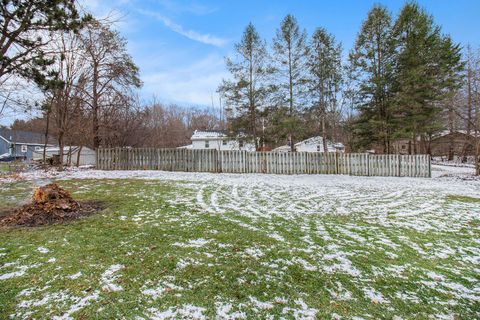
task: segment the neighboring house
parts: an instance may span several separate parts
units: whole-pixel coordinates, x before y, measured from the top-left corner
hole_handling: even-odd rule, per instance
[[[471,134],[467,134],[466,130],[460,130],[456,131],[443,131],[435,135],[429,140],[425,141],[418,137],[416,143],[416,151],[420,154],[429,154],[436,157],[441,156],[445,156],[451,159],[455,156],[471,156],[475,154],[475,143],[480,139]],[[397,139],[390,141],[391,153],[406,155],[415,153],[414,143],[413,139]],[[383,146],[377,145],[373,145],[372,148],[375,153],[383,154]]]
[[[77,165],[81,166],[86,165],[96,165],[96,156],[95,151],[87,147],[69,146],[65,146],[63,152],[63,161],[65,165]],[[50,159],[59,156],[60,152],[60,147],[47,147],[45,150],[46,159]],[[42,147],[34,151],[33,156],[33,160],[43,160],[43,147]]]
[[[466,132],[467,131],[454,131],[452,132],[446,131],[435,137],[430,141],[430,154],[433,156],[446,156],[450,159],[456,156],[473,156],[475,153],[475,148],[480,138]]]
[[[191,138],[192,144],[190,145],[179,147],[179,149],[205,149],[228,150],[236,150],[255,151],[255,147],[254,144],[247,142],[245,137],[239,136],[235,138],[230,137],[222,132],[212,131],[203,131],[195,130]]]
[[[320,136],[316,136],[299,142],[294,145],[296,152],[318,152],[323,153],[324,151],[323,138]],[[334,143],[327,140],[327,148],[328,152],[344,152],[345,148],[342,143]],[[273,152],[290,152],[291,150],[290,146],[285,145],[274,149]]]
[[[397,154],[405,155],[412,154],[414,149],[413,142],[411,139],[397,139],[391,142],[391,149],[392,153]],[[417,144],[417,148],[420,149],[420,142],[418,139]],[[382,149],[383,151],[383,147],[379,147]],[[380,153],[382,152],[378,152],[376,153]]]
[[[44,147],[44,141],[45,137],[44,134],[34,132],[14,130],[9,129],[5,128],[0,128],[0,154],[9,154],[13,156],[20,157],[24,157],[28,160],[32,160],[34,151]],[[50,144],[47,145],[51,146]]]

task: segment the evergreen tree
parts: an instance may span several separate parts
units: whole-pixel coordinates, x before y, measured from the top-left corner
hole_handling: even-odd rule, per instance
[[[319,121],[319,131],[323,139],[324,152],[328,152],[327,143],[326,120],[328,111],[333,113],[335,109],[342,76],[341,55],[341,44],[336,44],[334,36],[330,34],[323,28],[317,28],[313,35],[309,45],[309,55],[307,63],[310,73],[308,82],[310,95],[313,101],[312,112]]]
[[[255,143],[256,148],[258,148],[258,139],[257,126],[259,125],[258,118],[259,113],[264,105],[268,92],[268,87],[266,83],[267,77],[271,70],[267,65],[269,57],[266,47],[266,43],[260,36],[251,22],[246,28],[243,34],[241,41],[235,45],[236,59],[226,58],[226,66],[234,80],[223,80],[218,90],[225,98],[228,106],[235,109],[235,117],[233,121],[233,131],[241,131],[252,137]]]
[[[354,47],[349,57],[354,78],[358,83],[359,90],[358,94],[359,100],[358,108],[359,112],[358,119],[354,126],[355,132],[354,136],[359,146],[366,147],[374,143],[382,145],[385,153],[390,152],[390,143],[392,136],[392,108],[393,104],[391,91],[392,85],[394,54],[391,35],[392,23],[390,14],[385,7],[376,4],[368,14],[367,18],[363,23]]]
[[[9,75],[17,75],[34,81],[39,85],[44,87],[49,85],[47,80],[56,76],[55,72],[46,67],[54,63],[53,59],[46,57],[45,47],[49,40],[48,31],[59,31],[78,30],[84,21],[89,20],[90,16],[80,17],[76,7],[76,2],[68,0],[53,0],[49,1],[35,0],[23,0],[19,1],[9,0],[0,1],[0,27],[2,31],[0,38],[0,87]]]
[[[397,53],[395,75],[395,99],[396,105],[395,112],[399,130],[398,135],[410,136],[413,142],[413,152],[417,153],[421,151],[417,144],[418,136],[424,141],[436,131],[442,129],[440,114],[442,110],[442,101],[448,101],[449,95],[453,94],[461,81],[460,71],[464,68],[461,59],[460,46],[453,43],[450,37],[442,35],[439,26],[435,25],[433,18],[429,15],[415,3],[408,3],[403,7],[393,28],[394,41]],[[421,150],[425,153],[429,150]]]
[[[283,20],[273,40],[273,44],[275,65],[275,92],[274,105],[275,131],[286,134],[292,151],[294,151],[295,136],[301,129],[301,123],[300,114],[305,104],[305,100],[307,77],[306,72],[307,68],[306,64],[308,52],[306,31],[300,29],[295,18],[291,15],[287,15]]]

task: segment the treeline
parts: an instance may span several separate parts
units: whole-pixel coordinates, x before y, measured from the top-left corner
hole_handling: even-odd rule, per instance
[[[100,113],[98,137],[102,147],[141,147],[172,148],[190,144],[192,135],[195,130],[225,130],[225,124],[217,110],[194,107],[183,107],[176,105],[166,105],[158,102],[140,103],[137,99],[127,107],[117,108],[113,113],[109,111]],[[81,145],[93,148],[93,131],[91,127],[92,119],[88,109],[83,109],[70,119],[70,126],[63,134],[64,145]],[[30,131],[44,134],[47,123],[47,117],[40,117],[28,120],[16,120],[11,126],[12,130]],[[50,123],[49,136],[58,138],[60,128],[54,123]]]
[[[476,103],[472,102],[474,84],[470,84],[470,102],[467,106],[459,101],[466,84],[466,65],[476,65],[476,77],[471,70],[469,79],[478,78],[478,57],[470,51],[462,58],[462,48],[443,32],[427,12],[414,2],[407,2],[395,17],[383,6],[377,4],[370,10],[359,31],[354,46],[346,56],[342,51],[342,45],[324,28],[318,27],[310,37],[291,14],[284,18],[270,44],[263,40],[252,24],[247,25],[240,41],[235,46],[235,55],[226,59],[226,66],[231,76],[223,81],[218,89],[231,109],[231,131],[248,133],[258,145],[264,143],[275,146],[287,143],[293,148],[295,142],[314,135],[320,135],[325,139],[345,142],[350,151],[364,151],[374,146],[386,153],[393,152],[392,142],[398,139],[411,139],[414,153],[428,153],[428,142],[436,133],[447,128],[454,117],[458,129],[469,128],[478,130],[478,86],[476,93]]]
[[[175,147],[190,143],[190,138],[194,130],[223,130],[220,114],[209,109],[192,107],[186,108],[174,105],[164,105],[155,101],[145,103],[140,101],[136,91],[142,86],[138,68],[127,51],[127,42],[118,32],[111,28],[110,20],[97,20],[87,13],[82,13],[74,2],[66,0],[45,1],[28,0],[24,1],[4,1],[0,3],[1,14],[0,27],[6,31],[0,39],[0,94],[2,98],[1,114],[7,106],[19,113],[25,107],[35,108],[41,113],[40,117],[26,121],[15,121],[11,129],[35,131],[54,137],[62,150],[67,145],[83,145],[95,149],[101,146],[164,147]],[[17,92],[25,94],[25,87],[36,88],[39,94],[35,97],[19,96]]]

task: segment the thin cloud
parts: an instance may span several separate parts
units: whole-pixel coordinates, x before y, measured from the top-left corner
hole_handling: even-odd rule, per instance
[[[203,34],[193,30],[186,30],[180,25],[175,23],[166,17],[156,12],[144,10],[138,10],[141,14],[153,17],[161,22],[168,28],[173,31],[190,39],[198,42],[219,47],[221,47],[227,43],[227,40],[208,34]]]
[[[201,105],[210,105],[212,102],[212,94],[215,94],[217,88],[222,79],[228,76],[224,68],[223,59],[220,55],[212,54],[195,61],[189,64],[181,66],[161,67],[161,71],[146,72],[143,76],[144,86],[143,88],[147,95],[153,95],[161,97],[167,101],[177,102],[182,104]]]
[[[159,0],[158,3],[160,3],[163,7],[169,11],[179,13],[184,12],[191,13],[197,15],[205,15],[210,14],[218,10],[216,9],[218,8],[203,5],[196,3],[180,3],[176,1],[166,0]]]

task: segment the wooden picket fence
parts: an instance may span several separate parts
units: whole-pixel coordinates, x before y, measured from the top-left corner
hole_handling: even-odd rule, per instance
[[[414,177],[431,177],[431,170],[430,157],[426,155],[376,155],[352,153],[314,153],[302,152],[286,153],[264,152],[230,151],[204,150],[175,149],[131,148],[102,148],[97,150],[96,167],[102,170],[154,170],[196,172],[252,173],[287,174],[340,174],[364,176],[391,176]]]

